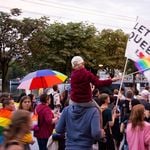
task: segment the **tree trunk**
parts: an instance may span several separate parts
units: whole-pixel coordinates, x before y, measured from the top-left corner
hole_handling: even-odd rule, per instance
[[[8,63],[7,62],[3,62],[2,65],[2,92],[6,92],[7,90],[7,79],[8,67]]]
[[[67,76],[68,74],[68,78],[70,76],[72,68],[71,63],[71,59],[68,55],[68,57],[66,57],[66,64],[64,68],[64,72]]]

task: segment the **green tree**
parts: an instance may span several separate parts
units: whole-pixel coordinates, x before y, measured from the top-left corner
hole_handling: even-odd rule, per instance
[[[114,68],[122,70],[124,66],[125,60],[124,54],[128,36],[121,30],[117,30],[115,31],[108,29],[98,33],[95,27],[91,25],[84,23],[72,23],[72,22],[65,24],[56,22],[49,25],[44,31],[33,34],[32,38],[28,42],[28,46],[32,54],[28,57],[28,65],[25,65],[31,68],[29,70],[35,69],[50,68],[58,70],[66,74],[69,74],[71,69],[71,63],[70,65],[71,58],[75,55],[81,55],[86,61],[86,67],[92,71],[96,73],[99,64],[103,64],[107,68],[108,72],[113,72]]]
[[[103,64],[105,68],[106,68],[109,73],[114,73],[114,69],[118,69],[123,70],[125,62],[125,50],[127,42],[127,40],[128,36],[121,30],[118,30],[114,31],[110,29],[106,29],[102,30],[97,37],[97,57],[99,64]]]
[[[40,59],[40,66],[37,65],[36,67],[44,68],[50,68],[61,71],[62,72],[66,74],[70,73],[71,67],[71,63],[70,65],[71,58],[75,55],[79,55],[83,56],[86,60],[88,67],[92,67],[91,57],[92,59],[93,57],[94,37],[96,32],[96,28],[94,26],[82,23],[72,23],[72,22],[65,24],[56,22],[54,23],[49,25],[49,26],[45,31],[40,33],[36,33],[29,42],[29,46],[32,53],[32,58],[34,58],[33,62],[39,62]]]
[[[0,72],[2,80],[2,91],[6,91],[7,90],[6,87],[8,70],[15,61],[23,61],[23,58],[26,58],[30,53],[27,43],[27,42],[32,36],[32,34],[41,30],[46,26],[46,18],[35,19],[25,18],[23,20],[19,20],[17,19],[20,14],[21,14],[21,10],[16,8],[17,9],[12,9],[10,13],[0,12]]]
[[[8,73],[8,79],[12,79],[19,78],[26,75],[27,73],[27,72],[26,68],[25,68],[19,65],[21,64],[17,62],[14,62],[10,67]]]

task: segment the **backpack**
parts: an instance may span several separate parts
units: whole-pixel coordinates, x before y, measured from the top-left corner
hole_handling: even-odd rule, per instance
[[[130,114],[130,110],[129,106],[131,105],[131,102],[127,100],[126,100],[122,101],[122,103],[120,104],[121,116],[121,122],[124,120],[128,119]]]
[[[51,102],[49,105],[49,107],[53,110],[55,106],[54,105],[54,98],[52,93],[48,96],[50,96]]]

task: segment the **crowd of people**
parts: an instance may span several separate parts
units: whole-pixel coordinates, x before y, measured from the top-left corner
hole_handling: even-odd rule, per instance
[[[58,85],[53,85],[53,92],[49,94],[45,93],[45,92],[39,96],[40,103],[36,101],[35,96],[31,94],[22,93],[17,101],[9,94],[2,94],[0,97],[0,103],[2,104],[2,108],[0,108],[0,149],[3,150],[68,150],[150,150],[150,93],[148,85],[139,93],[131,89],[122,89],[120,92],[118,89],[114,89],[111,94],[106,91],[102,90],[102,87],[107,86],[120,79],[121,78],[116,77],[105,80],[100,80],[89,71],[85,67],[83,58],[79,56],[74,56],[71,62],[73,70],[71,74],[71,90],[70,92],[66,90],[62,93],[59,93]],[[35,143],[38,147],[34,148]]]

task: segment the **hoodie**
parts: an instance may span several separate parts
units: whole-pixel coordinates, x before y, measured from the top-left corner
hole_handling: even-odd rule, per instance
[[[77,103],[85,103],[91,101],[92,101],[92,95],[90,83],[91,83],[97,87],[98,88],[100,88],[106,86],[111,85],[112,81],[111,79],[105,80],[99,80],[98,77],[97,77],[85,68],[80,68],[82,69],[74,70],[72,71],[71,76],[71,100]]]
[[[95,139],[96,140],[100,140],[101,136],[100,131],[100,117],[98,109],[95,107],[84,107],[76,105],[71,105],[63,109],[63,111],[62,114],[58,123],[56,126],[56,132],[59,133],[66,133],[66,150],[90,150],[92,149],[92,145]]]
[[[38,115],[38,127],[39,129],[34,132],[35,137],[39,138],[40,139],[48,139],[52,133],[54,128],[54,124],[52,124],[52,120],[54,117],[54,115],[49,107],[50,106],[48,106],[44,104],[39,104],[36,109],[36,111]]]

